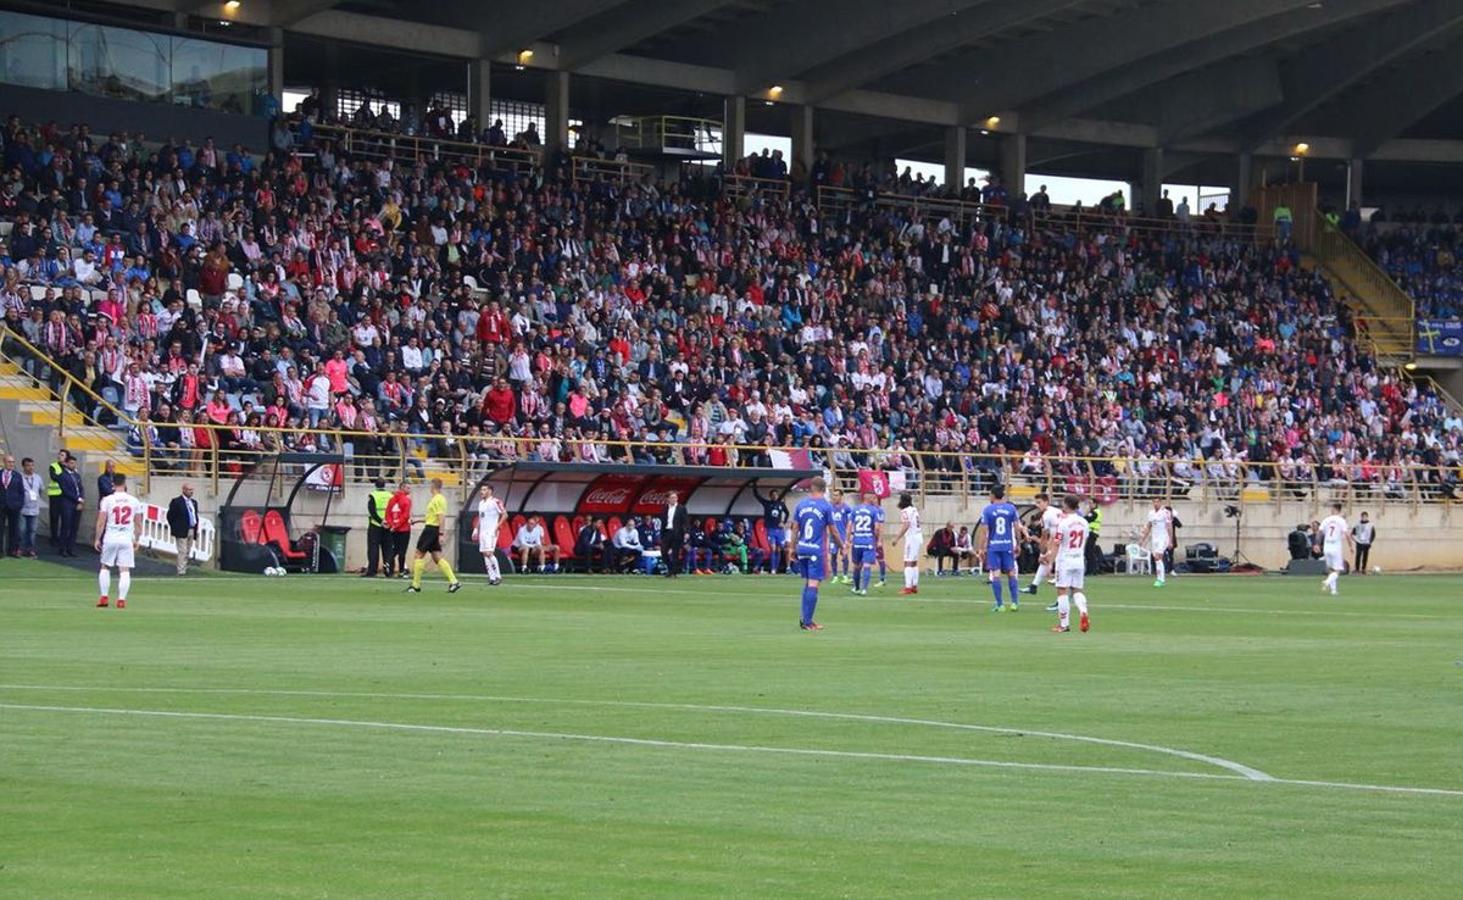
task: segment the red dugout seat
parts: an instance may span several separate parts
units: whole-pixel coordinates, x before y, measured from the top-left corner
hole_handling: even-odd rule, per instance
[[[263,516],[263,542],[275,545],[280,553],[288,560],[304,560],[308,555],[303,551],[294,549],[287,528],[281,515],[278,510],[270,510]]]

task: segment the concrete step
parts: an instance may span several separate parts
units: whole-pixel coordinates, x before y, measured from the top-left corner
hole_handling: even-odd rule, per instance
[[[45,400],[50,398],[51,394],[46,388],[35,387],[17,384],[0,384],[0,399],[29,400]]]
[[[56,427],[60,424],[62,417],[59,410],[59,405],[55,403],[23,402],[20,407],[20,412],[32,426]],[[67,429],[85,426],[85,417],[81,414],[68,409],[64,418]]]

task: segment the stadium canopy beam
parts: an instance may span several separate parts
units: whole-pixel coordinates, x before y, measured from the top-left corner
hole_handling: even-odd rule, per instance
[[[277,27],[289,27],[315,14],[333,8],[343,0],[274,0],[270,8],[271,23]]]
[[[803,101],[816,104],[834,96],[900,71],[937,55],[978,40],[1002,30],[1077,5],[1081,0],[988,0],[977,8],[914,28],[868,46],[815,69],[804,67],[809,73]]]
[[[738,92],[748,94],[760,92],[793,76],[844,55],[867,53],[870,43],[929,23],[948,24],[954,15],[975,4],[979,0],[903,0],[897,4],[884,0],[825,0],[793,4],[750,19],[729,41],[737,72],[736,83]]]
[[[573,28],[560,40],[559,67],[571,70],[691,21],[728,4],[731,0],[634,0],[608,20],[591,21]]]
[[[1261,115],[1242,129],[1241,146],[1252,151],[1265,141],[1280,135],[1326,101],[1401,57],[1463,23],[1463,4],[1455,0],[1426,0],[1422,3],[1350,29],[1335,39],[1309,48],[1281,65],[1281,75],[1286,98],[1283,105]]]
[[[1236,120],[1272,107],[1285,101],[1279,67],[1271,60],[1251,58],[1224,63],[1220,72],[1211,67],[1187,73],[1143,94],[1143,105],[1156,110],[1160,145],[1170,143],[1182,135],[1203,134],[1219,124]]]
[[[1353,142],[1353,157],[1360,158],[1370,157],[1385,143],[1444,104],[1463,93],[1463,67],[1457,62],[1463,49],[1463,40],[1455,42],[1366,86],[1347,100],[1347,117],[1359,123],[1360,129]]]
[[[1406,3],[1413,0],[1333,0],[1318,9],[1309,6],[1245,24],[1142,59],[1053,94],[1036,99],[1020,109],[1021,117],[1027,128],[1034,129],[1077,115],[1155,84],[1160,84],[1184,74],[1323,27]]]
[[[526,47],[537,40],[607,11],[622,4],[625,0],[559,0],[559,2],[495,3],[488,6],[487,19],[481,18],[484,11],[482,6],[473,3],[472,8],[479,16],[478,26],[482,36],[482,56],[489,57],[504,52]]]
[[[966,55],[924,70],[905,87],[958,102],[963,121],[974,122],[996,113],[1013,110],[1032,100],[1152,54],[1159,53],[1224,30],[1309,5],[1313,0],[1227,0],[1221,3],[1204,0],[1181,0],[1142,7],[1108,18],[1080,22],[1036,37],[1005,43],[975,57]]]

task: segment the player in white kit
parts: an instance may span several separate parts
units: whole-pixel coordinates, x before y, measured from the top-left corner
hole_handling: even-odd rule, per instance
[[[919,570],[919,560],[923,547],[923,539],[919,511],[914,505],[910,493],[902,493],[898,502],[902,526],[899,534],[896,538],[896,543],[903,541],[904,586],[900,594],[909,595],[918,593]]]
[[[1042,582],[1051,575],[1055,547],[1054,540],[1055,530],[1062,514],[1059,508],[1050,504],[1048,495],[1044,492],[1039,492],[1034,497],[1034,502],[1040,518],[1041,535],[1039,545],[1038,566],[1031,582],[1025,590],[1027,594],[1036,595]],[[1054,601],[1046,611],[1056,611],[1057,605]]]
[[[1083,590],[1085,577],[1086,555],[1085,551],[1089,529],[1088,521],[1078,512],[1079,500],[1075,495],[1069,495],[1063,499],[1064,512],[1056,527],[1055,582],[1058,594],[1058,622],[1051,630],[1062,634],[1070,631],[1069,619],[1070,607],[1074,602],[1079,612],[1079,630],[1086,633],[1090,626],[1087,599]]]
[[[1165,583],[1165,555],[1170,547],[1173,535],[1172,522],[1172,514],[1162,506],[1162,500],[1154,497],[1152,510],[1147,514],[1147,519],[1138,543],[1151,552],[1156,579],[1153,586],[1162,587]]]
[[[1332,513],[1320,522],[1320,528],[1323,541],[1323,556],[1328,573],[1321,590],[1327,591],[1334,596],[1338,593],[1337,583],[1339,575],[1345,571],[1347,554],[1354,549],[1354,540],[1346,519],[1341,515],[1342,505],[1338,502],[1332,504]]]
[[[139,544],[142,524],[142,503],[126,492],[126,480],[124,475],[116,473],[113,477],[114,492],[101,500],[96,520],[94,546],[100,554],[100,567],[98,579],[100,594],[97,607],[107,607],[109,603],[111,568],[115,566],[118,570],[118,590],[116,608],[125,609],[131,580],[130,573],[135,564],[135,551]]]
[[[500,526],[506,517],[506,511],[502,501],[495,497],[493,487],[485,484],[480,489],[476,523],[473,533],[484,561],[485,569],[490,585],[495,586],[501,583],[502,577],[496,554]]]

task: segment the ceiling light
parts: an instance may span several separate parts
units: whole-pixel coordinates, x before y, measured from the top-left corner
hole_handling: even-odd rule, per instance
[[[987,129],[994,129],[998,127],[1001,121],[1000,116],[992,115],[985,120],[985,122]]]
[[[1310,151],[1310,145],[1305,142],[1299,142],[1294,147],[1294,152],[1296,156],[1305,156]]]
[[[520,66],[529,63],[532,59],[534,55],[534,50],[530,48],[526,48],[519,51],[517,55],[517,59]]]
[[[228,0],[223,5],[225,10],[231,13],[236,13],[242,4],[240,0]]]
[[[984,136],[988,136],[990,133],[988,129],[983,128],[979,130],[980,135]]]
[[[1417,368],[1417,364],[1414,362],[1408,362],[1404,364],[1403,368],[1408,371],[1415,371]]]
[[[782,85],[772,85],[768,90],[768,96],[775,98],[780,97],[784,89]]]

